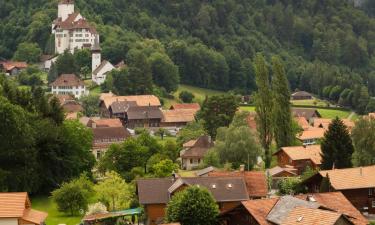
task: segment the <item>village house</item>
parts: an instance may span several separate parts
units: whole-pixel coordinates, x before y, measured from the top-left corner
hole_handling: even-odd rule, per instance
[[[314,118],[321,118],[321,116],[319,112],[315,109],[305,108],[292,108],[292,115],[295,117],[304,117],[309,123],[313,121],[311,120]]]
[[[50,85],[52,94],[59,95],[72,95],[76,98],[79,98],[88,94],[89,92],[86,88],[86,87],[83,81],[78,77],[74,74],[62,74],[52,83]]]
[[[58,57],[58,55],[42,55],[40,58],[40,62],[39,66],[41,70],[48,71],[49,71],[53,63],[55,63]]]
[[[65,112],[66,119],[77,119],[79,113],[83,112],[83,108],[81,104],[75,100],[75,98],[71,95],[56,95],[62,107],[64,112]]]
[[[244,179],[249,197],[249,199],[256,199],[263,198],[267,197],[268,193],[268,189],[267,180],[264,172],[260,171],[244,171],[244,166],[242,166],[240,170],[241,171],[234,171],[230,172],[226,171],[212,171],[208,173],[209,178],[210,177],[240,177]]]
[[[321,184],[323,177],[328,177],[330,182],[330,189],[333,191],[341,191],[345,196],[358,210],[372,214],[375,214],[375,166],[369,166],[365,167],[361,167],[342,169],[324,170],[320,171],[315,175],[303,182],[308,188],[312,192],[319,192]]]
[[[99,39],[99,35],[94,27],[90,25],[88,21],[78,12],[75,12],[74,0],[60,0],[58,4],[58,17],[53,21],[52,26],[52,32],[55,36],[55,52],[58,54],[62,54],[65,50],[69,50],[72,53],[74,53],[75,49],[90,48],[93,46],[96,39]]]
[[[321,149],[320,145],[311,145],[307,146],[299,146],[285,147],[279,148],[281,149],[272,155],[277,156],[278,166],[282,168],[295,168],[298,175],[303,173],[308,166],[313,169],[317,169],[320,167],[322,158],[321,157]]]
[[[160,126],[162,127],[169,128],[179,128],[185,126],[190,122],[195,121],[195,117],[196,113],[200,110],[200,105],[197,103],[185,103],[181,104],[175,104],[171,106],[169,110],[162,110],[163,116]]]
[[[0,62],[0,71],[4,72],[6,75],[10,76],[17,75],[23,70],[27,68],[28,66],[26,62],[8,61],[2,61],[4,62]]]
[[[326,130],[324,128],[320,128],[310,127],[297,134],[297,139],[302,142],[302,143],[304,146],[309,145],[314,145],[318,143],[324,136]]]
[[[313,96],[309,93],[305,91],[296,91],[298,92],[294,92],[291,96],[291,100],[309,100],[313,99]]]
[[[314,118],[313,121],[313,126],[316,128],[325,128],[323,129],[328,130],[328,128],[332,121],[332,119],[320,118]],[[349,119],[341,119],[346,127],[347,127],[350,132],[355,125],[355,123]]]
[[[31,202],[26,192],[22,192],[12,193],[4,192],[0,194],[0,224],[3,225],[44,225],[48,214],[44,212],[35,210],[31,208]]]
[[[130,133],[124,126],[123,128],[122,122],[118,119],[91,119],[87,122],[87,126],[91,128],[93,133],[93,143],[92,152],[96,159],[100,159],[105,153],[112,144],[120,144],[132,135]]]
[[[303,225],[315,225],[319,224],[330,225],[367,225],[368,221],[345,197],[341,192],[332,192],[328,193],[316,194],[312,195],[308,194],[292,196],[274,197],[276,198],[253,200],[243,201],[241,205],[223,213],[220,216],[220,222],[224,225]]]
[[[193,140],[189,141],[183,144],[183,150],[180,151],[181,165],[182,169],[189,170],[191,170],[197,168],[203,160],[204,157],[208,150],[214,146],[214,144],[210,136],[205,135]]]
[[[171,105],[170,110],[179,110],[188,109],[195,110],[196,112],[200,110],[201,107],[200,106],[198,103],[182,103],[178,104],[175,104]]]
[[[157,178],[141,179],[137,180],[137,192],[139,199],[139,203],[144,206],[145,212],[148,218],[146,225],[152,225],[161,224],[165,215],[166,204],[170,201],[174,194],[190,186],[194,186],[194,185],[207,188],[212,194],[218,204],[221,211],[227,211],[239,205],[243,201],[249,199],[245,182],[242,177],[191,177],[189,178]]]

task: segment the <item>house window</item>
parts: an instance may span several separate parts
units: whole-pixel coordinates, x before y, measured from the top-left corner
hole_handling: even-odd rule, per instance
[[[372,208],[375,208],[375,200],[373,200],[372,203]]]
[[[374,188],[369,188],[368,196],[369,194],[369,196],[373,196],[374,194]]]
[[[193,159],[190,159],[190,164],[193,164]]]

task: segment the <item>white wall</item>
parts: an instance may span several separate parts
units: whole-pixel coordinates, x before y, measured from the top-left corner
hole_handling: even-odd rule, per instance
[[[103,83],[106,79],[106,74],[110,71],[111,71],[116,68],[110,63],[108,61],[105,65],[96,75],[92,74],[92,78],[93,82],[97,83],[99,85]]]
[[[58,18],[62,18],[62,21],[66,20],[66,19],[70,13],[71,14],[74,13],[74,4],[59,4],[58,7]]]
[[[18,225],[18,219],[16,218],[0,218],[0,225]]]
[[[52,87],[52,92],[53,94],[64,95],[71,94],[75,96],[75,98],[79,98],[85,95],[88,95],[89,93],[85,86],[77,86],[79,87],[74,86],[70,89],[63,89],[62,87],[58,87]]]
[[[101,63],[101,53],[99,52],[96,52],[92,53],[92,73]]]

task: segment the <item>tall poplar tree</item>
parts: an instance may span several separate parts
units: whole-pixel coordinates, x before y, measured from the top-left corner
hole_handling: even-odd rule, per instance
[[[292,145],[295,138],[293,130],[293,124],[291,112],[290,91],[288,81],[285,72],[284,66],[283,66],[279,57],[272,57],[273,70],[272,84],[273,98],[273,111],[274,135],[276,143],[278,148]]]
[[[321,144],[322,156],[322,162],[321,169],[325,170],[335,168],[348,168],[352,167],[352,156],[354,149],[350,135],[348,129],[343,122],[343,121],[336,117],[329,126],[327,131],[325,132],[323,140]]]
[[[269,77],[269,72],[264,58],[261,54],[257,54],[254,66],[256,77],[255,76],[256,84],[258,89],[255,95],[255,108],[257,115],[256,117],[257,129],[259,136],[260,142],[265,151],[265,164],[266,168],[269,168],[271,163],[272,155],[270,150],[270,146],[272,142],[273,137],[272,120],[272,107],[273,109],[272,92]]]

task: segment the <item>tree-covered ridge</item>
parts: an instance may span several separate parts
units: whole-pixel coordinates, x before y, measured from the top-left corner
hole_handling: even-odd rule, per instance
[[[238,0],[214,0],[210,1],[188,0],[167,1],[125,0],[76,0],[76,7],[83,15],[96,24],[101,36],[104,57],[114,63],[124,60],[131,61],[132,55],[128,54],[131,49],[137,49],[143,39],[157,39],[161,42],[166,53],[178,67],[181,82],[202,87],[226,90],[234,89],[250,92],[255,89],[252,63],[256,52],[263,52],[267,59],[275,54],[280,55],[286,66],[286,71],[292,90],[299,88],[336,101],[340,100],[343,106],[356,106],[363,86],[371,96],[375,94],[375,67],[375,19],[368,16],[365,12],[353,7],[351,1],[333,0],[256,0],[252,1]],[[0,0],[0,56],[7,58],[11,58],[18,45],[23,42],[36,42],[46,53],[51,51],[50,25],[57,13],[57,1],[38,0],[34,1],[17,1]],[[366,111],[365,106],[358,111]],[[365,4],[371,8],[370,2]]]

